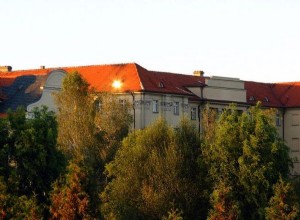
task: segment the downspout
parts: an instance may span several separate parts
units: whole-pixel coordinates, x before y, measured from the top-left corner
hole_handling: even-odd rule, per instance
[[[285,116],[286,110],[283,106],[282,111],[282,135],[283,137],[282,138],[284,142],[285,140]]]
[[[136,117],[135,112],[135,99],[134,92],[130,92],[130,93],[132,97],[132,101],[133,115],[133,128],[135,132],[135,126],[136,128],[135,123],[136,119],[134,118]]]
[[[200,87],[200,102],[198,106],[198,129],[200,135],[201,133],[201,109],[203,97],[203,87]]]

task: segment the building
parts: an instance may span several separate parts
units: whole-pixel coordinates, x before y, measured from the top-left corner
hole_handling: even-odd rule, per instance
[[[291,149],[290,153],[292,158],[300,158],[300,147],[299,143],[300,135],[299,119],[300,115],[300,82],[282,83],[266,83],[243,81],[237,78],[217,77],[205,77],[203,71],[196,71],[190,75],[161,72],[148,70],[135,63],[128,64],[102,65],[56,68],[46,68],[42,65],[40,69],[13,71],[11,66],[0,67],[0,116],[4,115],[8,108],[15,110],[17,106],[24,105],[29,113],[36,106],[47,105],[51,110],[56,111],[53,100],[52,93],[60,90],[64,76],[70,72],[77,71],[98,91],[109,91],[118,93],[121,100],[128,100],[133,103],[133,110],[134,119],[133,128],[138,129],[145,127],[159,117],[163,117],[171,124],[175,126],[183,115],[187,116],[197,125],[200,132],[201,111],[206,104],[217,111],[221,111],[231,103],[236,103],[239,110],[246,111],[248,107],[254,105],[260,100],[263,108],[274,108],[277,112],[275,122],[280,135]],[[294,161],[294,174],[300,174],[300,162]]]

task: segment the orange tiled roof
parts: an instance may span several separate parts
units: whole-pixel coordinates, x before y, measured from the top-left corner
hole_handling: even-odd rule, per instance
[[[191,95],[193,94],[185,87],[188,86],[204,86],[204,78],[189,75],[166,73],[161,72],[149,71],[135,63],[129,64],[99,65],[89,66],[69,67],[28,70],[16,71],[4,73],[0,73],[0,86],[10,86],[17,77],[28,75],[48,75],[52,70],[61,69],[69,73],[77,70],[87,81],[92,87],[99,91],[115,91],[111,86],[114,80],[118,80],[122,82],[122,88],[116,92],[133,91],[145,91]],[[160,85],[161,82],[163,86]]]
[[[169,93],[183,95],[189,95],[192,100],[196,100],[198,98],[190,92],[186,87],[205,86],[205,78],[197,76],[191,75],[176,74],[163,72],[150,71],[134,63],[130,63],[128,64],[99,65],[72,67],[52,68],[42,69],[26,70],[7,72],[0,72],[0,87],[6,88],[12,85],[18,78],[26,76],[45,76],[55,69],[62,69],[69,73],[77,70],[87,81],[94,88],[99,91],[111,91],[115,92],[136,91],[134,92],[143,91],[162,93]],[[245,88],[247,91],[247,103],[251,105],[256,103],[257,101],[261,101],[263,106],[270,107],[300,107],[300,82],[271,84],[267,83],[251,82],[245,81]],[[123,87],[117,91],[112,89],[112,84],[114,80],[121,80]],[[254,96],[254,100],[250,99]]]

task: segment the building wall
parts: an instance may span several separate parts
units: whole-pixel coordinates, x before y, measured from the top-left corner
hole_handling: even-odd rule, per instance
[[[30,112],[32,112],[33,108],[38,107],[40,107],[44,105],[48,106],[49,110],[56,112],[58,110],[57,109],[54,102],[54,98],[53,94],[56,92],[60,91],[62,87],[62,81],[66,74],[64,71],[60,70],[55,70],[50,73],[43,87],[43,92],[41,97],[40,100],[27,106],[27,111],[30,115]]]
[[[300,175],[300,124],[300,108],[289,108],[291,109],[286,109],[286,111],[284,117],[284,136],[286,144],[290,147],[290,155],[293,159],[294,161],[294,165],[293,174],[298,175]]]
[[[135,117],[135,129],[143,129],[160,117],[165,118],[170,125],[176,127],[181,118],[184,116],[188,117],[199,129],[199,111],[205,107],[201,104],[202,108],[199,108],[200,104],[199,102],[189,102],[188,96],[183,96],[171,94],[153,93],[134,93],[134,98],[132,97],[132,93],[127,93],[119,95],[119,99],[126,99],[132,104],[134,104],[134,111],[132,107],[132,113]],[[245,103],[245,105],[237,105],[238,110],[245,111],[247,110],[246,99],[246,91],[244,88],[244,82],[234,78],[214,77],[206,80],[207,86],[203,88],[203,98],[209,99],[215,101],[208,101],[208,107],[215,109],[219,112],[228,107],[228,102],[221,102],[224,101],[230,101],[234,102]],[[286,110],[283,118],[283,110],[277,109],[280,122],[278,125],[275,117],[274,120],[280,136],[283,137],[283,130],[285,141],[291,150],[291,157],[295,158],[293,174],[300,174],[300,163],[298,162],[300,159],[300,108],[291,108]],[[43,93],[41,99],[37,102],[32,104],[27,107],[27,111],[30,113],[34,107],[39,107],[46,104],[50,110],[57,111],[54,103],[53,94],[62,88],[62,81],[66,74],[63,70],[55,70],[50,73],[43,89]],[[199,97],[201,97],[201,87],[191,87],[190,90]],[[175,103],[178,103],[178,114],[174,114]],[[156,101],[157,103],[157,112],[153,112],[153,106]],[[194,110],[196,117],[191,118],[192,112]]]
[[[175,127],[183,116],[187,116],[188,117],[190,113],[190,109],[188,101],[188,97],[168,94],[140,93],[135,94],[135,125],[136,129],[140,129],[144,128],[156,120],[161,117],[165,119],[171,125]],[[157,105],[157,111],[155,111],[154,105]],[[174,110],[177,104],[177,111]]]
[[[234,78],[217,77],[213,77],[211,78],[207,78],[206,81],[206,87],[204,87],[203,92],[203,98],[207,99],[224,101],[241,102],[245,102],[246,104],[246,91],[244,88],[244,82],[238,79]]]

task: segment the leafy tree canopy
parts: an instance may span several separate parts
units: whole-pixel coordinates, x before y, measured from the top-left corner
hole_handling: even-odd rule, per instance
[[[206,131],[208,138],[204,139],[203,152],[203,158],[209,168],[209,177],[216,189],[223,184],[231,190],[231,198],[241,209],[241,214],[247,218],[261,218],[264,214],[264,210],[272,193],[272,186],[278,181],[279,176],[288,177],[291,163],[288,148],[280,138],[273,122],[273,114],[272,110],[262,110],[259,105],[249,109],[249,112],[241,115],[234,106],[224,111],[220,117],[213,125],[213,137],[207,134],[211,131]]]

